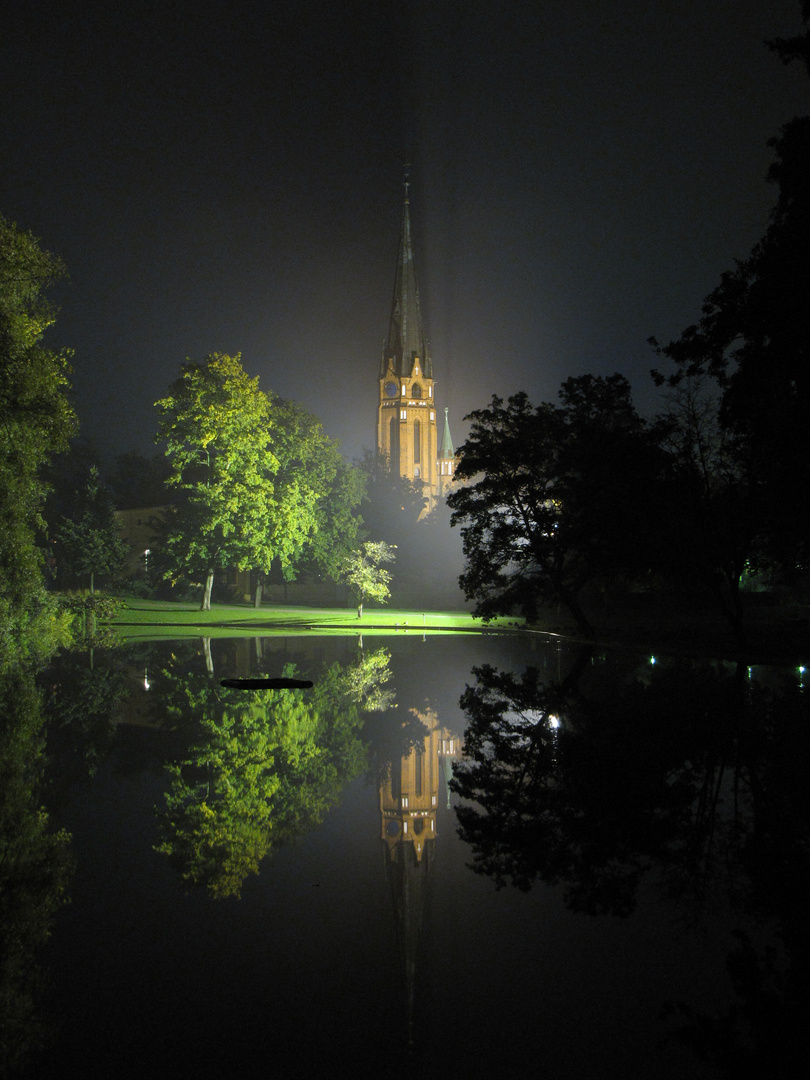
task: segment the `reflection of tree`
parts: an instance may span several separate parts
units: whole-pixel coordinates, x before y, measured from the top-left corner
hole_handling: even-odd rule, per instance
[[[162,839],[157,849],[171,857],[188,886],[204,886],[213,897],[238,896],[245,877],[258,871],[261,860],[274,848],[318,824],[337,801],[345,785],[365,768],[366,752],[359,738],[362,709],[379,700],[387,677],[387,655],[381,650],[346,668],[336,663],[321,675],[311,692],[224,690],[203,676],[165,674],[172,714],[195,717],[192,747],[169,769],[172,779],[161,821]],[[289,666],[284,674],[296,674]]]
[[[39,798],[45,762],[41,695],[35,686],[33,673],[21,664],[0,664],[0,1075],[23,1062],[42,1041],[45,1029],[36,1014],[35,1000],[42,977],[34,960],[35,951],[48,939],[57,909],[65,902],[70,875],[69,836],[63,831],[53,832]]]
[[[458,766],[451,786],[470,803],[457,808],[461,836],[473,847],[473,870],[492,876],[499,887],[509,882],[527,890],[535,880],[564,885],[566,902],[572,910],[623,915],[633,911],[639,881],[651,869],[673,896],[704,902],[709,894],[722,894],[741,920],[777,921],[777,947],[764,947],[742,929],[727,965],[738,999],[727,1015],[702,1016],[683,1004],[671,1005],[667,1015],[679,1017],[673,1034],[732,1077],[791,1076],[790,1061],[810,1060],[805,1010],[810,988],[810,933],[806,919],[810,890],[810,798],[805,767],[810,754],[810,702],[798,685],[771,691],[755,684],[744,667],[684,666],[654,667],[629,678],[587,668],[589,684],[577,675],[557,686],[545,686],[531,668],[519,676],[486,667],[474,670],[478,681],[461,699],[470,723],[464,738],[467,759]]]
[[[739,858],[747,879],[746,905],[761,922],[776,922],[778,947],[755,944],[747,933],[737,932],[738,943],[726,964],[738,998],[725,1015],[701,1015],[682,1003],[669,1008],[681,1017],[674,1036],[694,1049],[696,1053],[735,1080],[758,1080],[763,1076],[790,1078],[806,1070],[796,1064],[810,1062],[810,1035],[806,1020],[807,1001],[810,997],[810,932],[807,915],[810,898],[810,792],[806,777],[806,764],[810,757],[810,701],[802,687],[794,682],[772,690],[752,684],[742,702],[752,721],[741,726],[740,769],[752,795],[749,826],[738,838]]]
[[[453,787],[473,804],[457,809],[462,836],[474,847],[474,869],[493,876],[498,887],[508,882],[526,890],[537,877],[549,884],[565,884],[567,904],[574,910],[630,914],[641,878],[653,864],[666,869],[674,888],[687,881],[702,889],[726,827],[720,813],[720,794],[728,780],[726,767],[734,764],[736,683],[710,668],[694,673],[690,684],[683,670],[664,670],[647,679],[602,680],[593,701],[578,689],[578,671],[558,686],[545,686],[534,668],[518,677],[486,667],[476,670],[478,685],[465,691],[462,702],[471,722],[464,739],[468,758],[457,769]],[[743,793],[737,787],[738,811]]]
[[[127,685],[127,676],[121,669],[90,664],[86,653],[64,652],[55,657],[45,674],[48,689],[47,710],[49,725],[49,749],[51,756],[58,756],[60,765],[57,781],[61,787],[73,781],[77,771],[92,775],[111,748],[115,732],[115,722]]]

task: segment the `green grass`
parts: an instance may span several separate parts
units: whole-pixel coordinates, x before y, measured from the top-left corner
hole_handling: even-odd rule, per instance
[[[486,628],[502,629],[516,626],[515,620],[499,619],[485,625],[467,613],[365,608],[362,619],[357,620],[355,608],[323,609],[275,605],[258,609],[246,604],[213,604],[210,611],[200,611],[197,604],[166,601],[126,599],[126,606],[111,625],[124,641],[199,636],[222,637],[306,633],[355,635],[361,632],[365,635],[405,633],[451,633],[480,632]]]

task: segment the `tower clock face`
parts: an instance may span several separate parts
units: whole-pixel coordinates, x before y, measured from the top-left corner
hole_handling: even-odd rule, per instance
[[[385,393],[387,397],[393,397],[397,396],[399,391],[396,383],[390,381],[385,384],[384,389]]]

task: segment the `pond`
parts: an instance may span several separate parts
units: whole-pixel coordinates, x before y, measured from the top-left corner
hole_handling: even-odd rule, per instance
[[[36,995],[45,1030],[22,1076],[276,1076],[283,1072],[403,1076],[417,1070],[448,1077],[667,1078],[761,1075],[756,1069],[802,1037],[798,991],[806,967],[807,803],[801,771],[807,758],[807,711],[802,672],[682,661],[627,652],[591,653],[548,637],[513,634],[427,636],[406,632],[386,637],[282,637],[173,641],[57,656],[41,680],[47,704],[47,765],[41,793],[52,827],[70,833],[69,903],[56,908],[49,942],[37,955],[45,980]],[[221,678],[285,674],[313,681],[312,690],[224,690]]]

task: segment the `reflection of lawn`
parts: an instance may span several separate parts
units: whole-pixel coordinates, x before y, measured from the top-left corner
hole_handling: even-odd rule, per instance
[[[127,640],[203,636],[249,636],[314,632],[323,633],[374,635],[408,632],[444,633],[479,632],[485,627],[468,613],[365,608],[362,619],[357,619],[355,608],[325,609],[284,606],[264,606],[258,610],[248,605],[213,604],[210,611],[200,611],[196,604],[165,601],[127,599],[125,607],[113,624],[118,635]],[[498,628],[515,625],[514,620],[495,620],[488,626]]]

